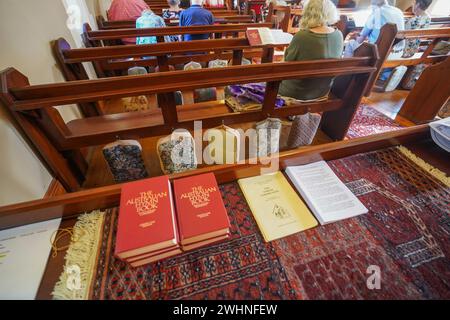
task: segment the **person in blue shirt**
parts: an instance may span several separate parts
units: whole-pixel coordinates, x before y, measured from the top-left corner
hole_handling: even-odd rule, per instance
[[[155,14],[151,9],[147,9],[142,12],[141,18],[140,16],[136,21],[136,29],[145,28],[152,28],[165,27],[165,23],[163,19],[159,16]],[[149,37],[140,37],[136,38],[136,45],[152,44],[157,43],[157,39],[154,35]],[[168,42],[171,40],[167,37],[164,41]]]
[[[180,16],[179,25],[182,26],[212,25],[214,22],[214,17],[212,13],[202,7],[203,0],[191,0],[191,7],[181,12]],[[209,38],[209,34],[187,34],[183,36],[185,41],[198,40],[205,40]]]
[[[389,5],[387,0],[371,0],[372,9],[363,29],[356,39],[349,41],[345,49],[344,56],[348,57],[353,55],[354,50],[364,41],[367,39],[369,43],[376,43],[382,26],[389,22],[397,25],[397,31],[405,30],[405,26],[403,12],[399,9],[393,6]],[[406,42],[402,41],[394,46],[394,52],[402,53],[405,43]]]

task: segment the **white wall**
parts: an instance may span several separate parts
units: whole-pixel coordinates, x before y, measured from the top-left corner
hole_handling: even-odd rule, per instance
[[[2,47],[0,51],[0,70],[10,67],[14,67],[28,77],[31,84],[41,84],[65,81],[57,68],[50,49],[50,41],[63,37],[74,47],[80,46],[79,30],[69,30],[66,23],[68,18],[65,7],[70,2],[58,0],[0,0],[0,42]],[[40,198],[44,195],[51,181],[51,177],[48,172],[15,129],[4,109],[0,105],[0,149],[2,153],[0,160],[0,206]],[[78,111],[72,107],[59,108],[65,121],[79,117]],[[84,0],[74,0],[82,7],[82,23],[90,19]]]

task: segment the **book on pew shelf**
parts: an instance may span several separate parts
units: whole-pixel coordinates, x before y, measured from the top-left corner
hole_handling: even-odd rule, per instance
[[[208,173],[187,178],[179,179],[174,181],[174,191],[180,238],[181,245],[184,246],[216,237],[222,236],[229,233],[230,223],[217,182],[213,173]]]
[[[268,44],[289,44],[292,40],[293,36],[291,34],[283,32],[281,29],[270,29],[266,27],[262,28],[247,28],[246,35],[248,40],[251,46],[263,45]]]
[[[324,160],[316,163],[300,166],[286,167],[286,173],[299,192],[319,221],[322,225],[368,213],[367,209],[358,199],[336,175]]]
[[[227,234],[209,239],[202,241],[196,242],[188,245],[182,246],[182,249],[184,252],[189,251],[203,247],[221,242],[229,239],[230,237],[230,233],[227,233]]]
[[[167,176],[153,178],[125,184],[122,188],[116,240],[115,255],[122,260],[136,256],[155,252],[178,245],[178,236],[174,208],[172,200],[170,181]]]
[[[282,238],[314,227],[318,224],[309,210],[281,172],[277,172],[274,174],[270,174],[237,180],[242,190],[254,217],[265,240],[267,242]]]
[[[179,249],[172,250],[161,254],[156,256],[151,256],[140,260],[129,262],[130,265],[135,268],[136,267],[142,266],[151,263],[161,260],[169,258],[179,254],[182,253],[181,249],[177,248]]]

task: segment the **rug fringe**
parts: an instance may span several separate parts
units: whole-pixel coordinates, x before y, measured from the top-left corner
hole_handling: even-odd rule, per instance
[[[397,148],[400,152],[417,165],[429,173],[435,178],[444,184],[448,187],[450,186],[450,177],[448,177],[445,173],[429,164],[422,159],[417,156],[404,146],[398,146]]]
[[[65,257],[65,263],[64,270],[58,282],[55,286],[52,295],[55,300],[85,300],[88,298],[89,290],[92,279],[97,256],[97,249],[101,238],[101,234],[105,213],[100,211],[94,211],[80,216],[73,229],[73,236]],[[74,266],[78,266],[80,271],[80,283],[81,285],[79,290],[70,290],[68,287],[69,274],[70,270]]]

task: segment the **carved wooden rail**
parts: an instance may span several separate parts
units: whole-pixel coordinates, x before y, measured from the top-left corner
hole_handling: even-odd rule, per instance
[[[81,49],[71,49],[70,44],[61,38],[52,43],[52,49],[57,62],[67,81],[89,79],[81,62],[93,62],[98,77],[104,77],[124,74],[130,68],[135,66],[154,67],[159,67],[159,71],[168,71],[168,65],[186,64],[191,61],[206,62],[217,59],[231,60],[233,65],[240,65],[243,57],[248,59],[259,58],[264,63],[273,61],[275,47],[285,47],[289,44],[251,46],[246,38],[203,40],[173,43],[162,43],[147,45],[112,46]]]
[[[129,28],[136,28],[136,20],[106,21],[105,18],[101,15],[96,18],[98,29],[101,30],[109,30]],[[230,15],[215,16],[215,24],[242,23],[251,23],[255,22],[255,17],[252,15],[241,15],[235,14],[237,15],[228,14]],[[166,26],[178,26],[178,20],[170,19],[165,19]]]
[[[271,23],[249,23],[247,24],[230,24],[206,26],[198,26],[182,27],[174,26],[162,28],[150,28],[138,29],[134,28],[124,29],[119,29],[92,31],[91,27],[86,23],[83,27],[83,32],[82,37],[84,42],[87,47],[100,46],[102,40],[105,45],[113,43],[109,41],[115,41],[126,38],[156,36],[161,43],[164,36],[192,34],[213,34],[215,38],[222,38],[223,34],[236,36],[240,33],[245,32],[248,28],[265,27],[271,27]]]
[[[387,68],[402,65],[408,66],[415,65],[422,63],[430,63],[430,64],[442,61],[446,59],[447,55],[432,55],[432,52],[437,43],[438,43],[442,40],[448,40],[450,37],[450,28],[430,28],[428,29],[421,29],[398,31],[396,35],[396,42],[407,39],[419,39],[423,42],[428,41],[427,48],[422,53],[418,53],[414,56],[410,58],[389,60],[385,61],[383,67]]]
[[[122,184],[109,186],[76,192],[50,198],[0,207],[0,230],[58,218],[69,219],[94,210],[101,210],[119,206]],[[428,125],[422,125],[370,136],[336,142],[300,149],[282,152],[279,156],[280,169],[284,170],[287,166],[302,165],[323,160],[328,161],[361,153],[374,151],[380,149],[403,144],[408,144],[428,141],[432,144]],[[260,175],[260,168],[265,167],[261,163],[255,164],[243,163],[245,164],[219,165],[178,174],[171,175],[170,180],[210,172],[214,172],[219,185],[240,179]],[[431,149],[439,157],[446,151]]]
[[[357,57],[350,59],[338,59],[302,62],[267,63],[259,65],[233,66],[217,69],[165,72],[139,76],[116,77],[97,80],[74,81],[47,85],[30,86],[27,78],[12,67],[1,73],[1,100],[23,134],[54,177],[58,179],[67,190],[73,191],[79,189],[83,182],[88,165],[79,150],[85,147],[105,144],[116,140],[117,136],[123,137],[142,138],[169,134],[176,128],[193,129],[193,120],[202,120],[204,129],[224,124],[232,124],[262,120],[269,116],[278,117],[302,114],[309,112],[323,112],[322,131],[335,140],[343,139],[361,99],[371,74],[376,71],[375,65],[378,58],[375,46],[365,44],[358,49]],[[174,92],[181,90],[191,90],[208,87],[214,87],[255,82],[267,82],[267,90],[261,110],[243,113],[232,112],[222,101],[190,105],[176,106]],[[94,102],[100,100],[151,94],[158,94],[159,110],[109,115],[104,115],[74,120],[65,124],[55,106]],[[303,103],[292,106],[275,109],[275,101],[281,81],[287,79],[316,78],[317,77],[339,77],[335,80],[330,98],[325,102]]]

